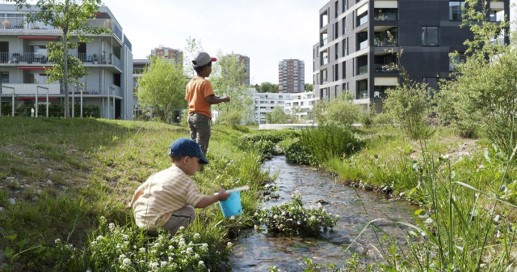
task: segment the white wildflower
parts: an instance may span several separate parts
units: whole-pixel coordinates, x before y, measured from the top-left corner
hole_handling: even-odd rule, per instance
[[[109,223],[108,227],[110,231],[113,231],[115,228],[115,224],[113,223]]]
[[[122,263],[124,266],[128,266],[131,265],[131,260],[128,258],[124,258],[122,262]]]

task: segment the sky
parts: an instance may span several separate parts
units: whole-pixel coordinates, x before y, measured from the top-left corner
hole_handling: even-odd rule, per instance
[[[278,63],[284,59],[299,59],[305,62],[305,83],[312,83],[312,47],[319,41],[319,11],[329,0],[165,0],[103,0],[103,4],[109,8],[131,42],[134,59],[143,59],[150,55],[152,49],[162,46],[185,51],[188,37],[199,41],[204,50],[212,55],[235,53],[248,56],[250,60],[250,75],[252,85],[267,82],[278,84]]]

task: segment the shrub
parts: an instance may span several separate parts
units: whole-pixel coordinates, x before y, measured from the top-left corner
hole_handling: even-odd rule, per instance
[[[428,94],[428,86],[423,83],[418,83],[407,81],[407,83],[391,89],[387,90],[387,97],[384,101],[384,107],[387,113],[391,116],[393,120],[401,126],[409,137],[413,139],[424,139],[429,137],[431,131],[426,123],[426,120],[429,115],[431,108],[430,98]]]
[[[355,123],[361,120],[362,115],[361,110],[357,105],[353,104],[351,98],[346,95],[342,95],[328,102],[324,101],[319,101],[314,108],[313,112],[316,119],[319,125],[328,125],[350,127]]]

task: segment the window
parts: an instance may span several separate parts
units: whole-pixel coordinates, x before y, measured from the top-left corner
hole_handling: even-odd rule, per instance
[[[339,57],[339,43],[336,43],[334,47],[335,57],[334,59],[337,60]]]
[[[1,72],[0,73],[0,82],[3,83],[9,83],[9,72],[5,72],[3,71]]]
[[[334,79],[335,81],[339,80],[339,64],[335,64],[334,67]]]
[[[454,21],[461,21],[462,17],[462,9],[464,8],[465,4],[465,2],[463,1],[449,1],[449,20]]]
[[[342,34],[345,35],[346,33],[346,18],[345,16],[342,20]]]
[[[425,46],[439,46],[439,28],[437,27],[422,27],[422,45]]]
[[[466,61],[466,58],[464,53],[459,53],[455,54],[449,54],[449,71],[453,71],[456,67],[458,64],[463,63]]]
[[[342,78],[345,79],[346,79],[346,62],[342,62]]]

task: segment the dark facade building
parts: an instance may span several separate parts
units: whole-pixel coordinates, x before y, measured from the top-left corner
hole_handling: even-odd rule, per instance
[[[319,11],[320,32],[319,42],[313,46],[313,78],[315,95],[324,100],[329,100],[348,91],[354,98],[354,103],[362,105],[366,110],[374,105],[377,111],[381,110],[381,99],[385,94],[386,89],[398,85],[401,79],[399,73],[389,68],[398,61],[412,80],[427,83],[436,89],[439,78],[448,78],[454,65],[451,53],[456,51],[460,53],[455,58],[461,58],[466,49],[463,42],[472,37],[469,29],[460,27],[465,1],[435,0],[332,0]],[[486,20],[501,21],[510,13],[509,0],[500,0],[491,2]],[[509,42],[503,37],[497,37],[493,42]]]

